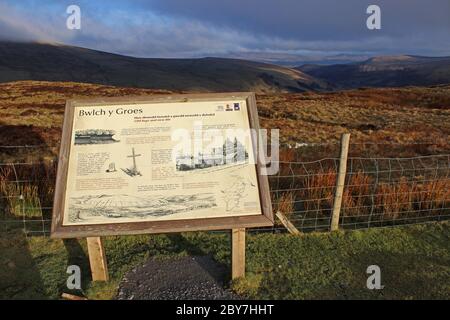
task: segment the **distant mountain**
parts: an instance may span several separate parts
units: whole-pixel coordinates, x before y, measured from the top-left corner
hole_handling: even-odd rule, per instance
[[[365,61],[346,64],[340,64],[325,66],[308,64],[295,68],[311,76],[328,82],[338,88],[378,87],[419,86],[424,86],[450,83],[450,57],[426,57],[406,55],[398,56],[384,56],[371,58]]]
[[[365,55],[352,54],[322,55],[308,55],[284,53],[262,52],[232,52],[220,56],[224,58],[230,58],[248,60],[261,62],[290,67],[294,67],[305,64],[329,65],[336,64],[341,64],[348,63],[366,61],[371,56]]]
[[[63,45],[28,43],[0,42],[0,82],[7,82],[21,80],[64,81],[83,82],[127,87],[152,88],[172,90],[199,91],[254,91],[259,93],[264,92],[301,92],[307,90],[326,90],[331,88],[326,83],[304,73],[298,70],[264,63],[233,59],[217,58],[183,59],[172,59],[136,58],[77,47]]]

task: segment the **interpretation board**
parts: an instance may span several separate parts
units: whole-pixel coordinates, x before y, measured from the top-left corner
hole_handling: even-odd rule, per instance
[[[273,217],[267,176],[262,174],[262,166],[256,152],[260,143],[259,126],[255,95],[251,93],[224,93],[217,94],[159,95],[140,97],[106,98],[70,100],[66,105],[56,185],[51,236],[57,238],[94,237],[109,235],[116,235],[230,229],[273,226]]]

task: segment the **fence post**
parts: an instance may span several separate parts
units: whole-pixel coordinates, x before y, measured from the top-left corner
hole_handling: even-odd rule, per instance
[[[232,229],[232,279],[240,278],[241,277],[245,277],[245,232],[246,232],[245,228],[239,228],[237,229]]]
[[[339,219],[342,201],[346,173],[347,163],[349,145],[350,133],[346,133],[341,136],[341,145],[339,165],[338,173],[336,179],[336,185],[333,206],[331,225],[331,231],[338,230],[339,224]]]
[[[105,251],[101,237],[87,237],[87,242],[89,258],[92,276],[92,281],[108,281],[109,279],[108,269]]]
[[[296,235],[300,235],[300,232],[289,220],[282,212],[278,211],[277,213],[276,211],[276,216],[281,222],[286,229],[292,234]]]

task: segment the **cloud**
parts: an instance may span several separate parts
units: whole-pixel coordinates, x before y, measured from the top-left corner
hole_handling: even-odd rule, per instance
[[[434,0],[430,2],[419,0],[343,0],[338,2],[334,0],[234,0],[221,1],[195,0],[186,1],[182,0],[152,0],[148,1],[137,1],[143,6],[167,15],[186,17],[220,25],[231,26],[257,33],[262,33],[273,36],[293,38],[300,40],[353,40],[370,34],[366,27],[365,22],[367,17],[366,8],[373,3],[381,7],[384,29],[382,33],[386,36],[397,34],[407,35],[413,31],[434,31],[443,30],[448,32],[450,27],[450,2],[446,0]]]
[[[432,5],[413,0],[381,1],[351,0],[337,2],[329,0],[301,1],[236,0],[218,1],[196,0],[184,1],[178,0],[122,1],[112,0],[107,3],[96,1],[78,1],[82,14],[82,30],[69,30],[65,27],[67,15],[65,11],[68,3],[52,0],[36,2],[27,0],[18,4],[9,0],[0,4],[0,39],[34,41],[59,42],[123,54],[146,57],[190,57],[220,55],[236,52],[278,52],[319,55],[345,53],[384,54],[405,53],[439,55],[450,54],[450,43],[448,39],[450,20],[447,16],[450,6],[449,0],[435,0]],[[365,9],[369,2],[379,3],[382,8],[382,31],[369,31],[365,26]]]
[[[32,41],[52,41],[55,39],[51,39],[48,34],[44,29],[50,25],[47,23],[43,25],[39,24],[37,25],[18,12],[18,11],[4,3],[0,3],[0,39],[5,40]]]

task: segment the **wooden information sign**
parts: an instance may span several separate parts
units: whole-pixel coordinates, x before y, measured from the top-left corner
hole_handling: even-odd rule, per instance
[[[71,100],[66,105],[57,176],[51,235],[56,238],[88,237],[90,252],[98,252],[96,258],[105,274],[108,270],[100,236],[233,229],[233,249],[240,247],[233,256],[235,261],[245,261],[245,228],[273,226],[273,217],[267,177],[262,174],[262,166],[259,155],[260,141],[258,117],[254,93],[225,93],[217,94],[160,95],[144,97],[108,98]],[[244,272],[237,267],[233,274],[242,276]]]

